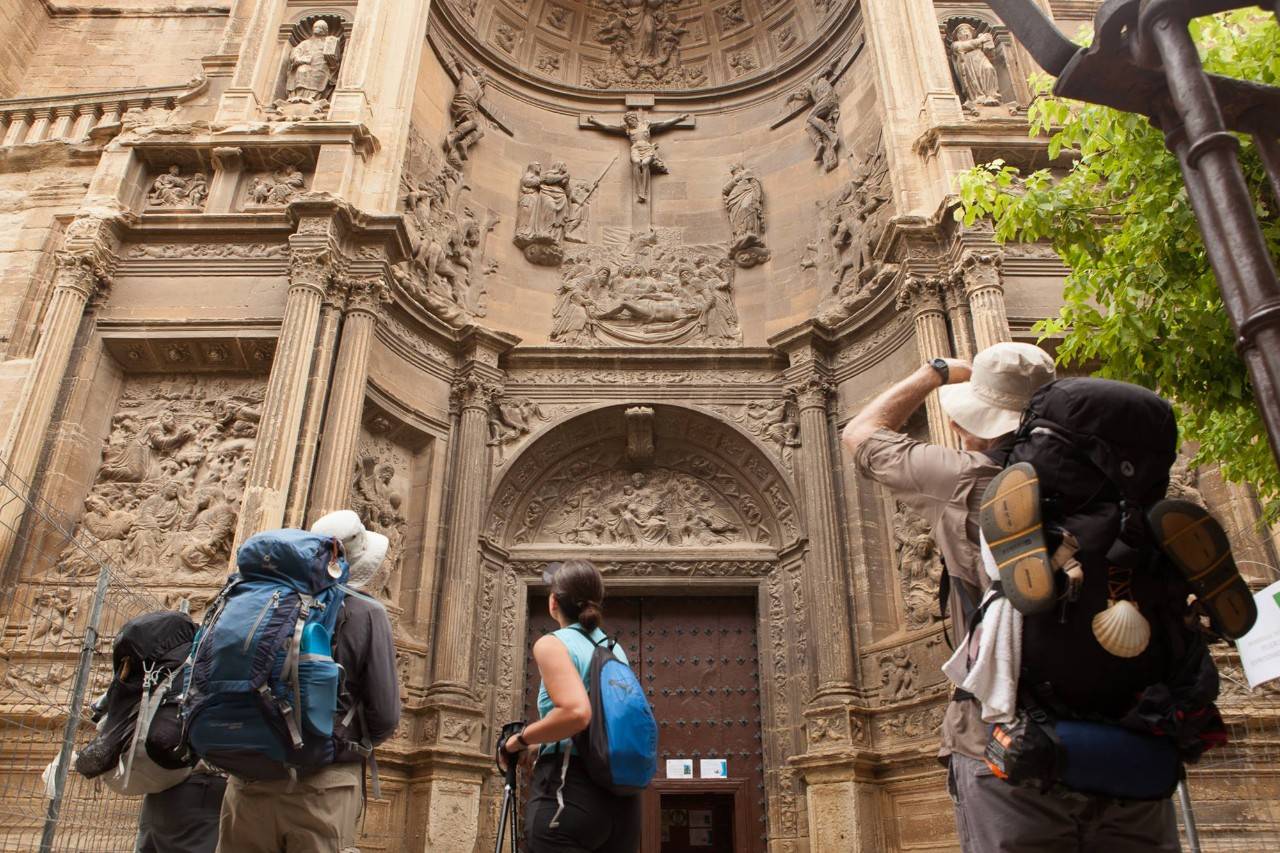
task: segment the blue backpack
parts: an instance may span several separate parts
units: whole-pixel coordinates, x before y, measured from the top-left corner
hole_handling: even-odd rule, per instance
[[[630,666],[614,656],[615,641],[606,637],[597,644],[588,632],[575,626],[595,647],[589,669],[589,693],[592,715],[588,728],[574,737],[574,743],[593,783],[616,795],[633,795],[642,793],[656,774],[658,730],[655,718],[640,681]]]
[[[194,752],[205,761],[238,777],[253,780],[296,778],[298,773],[331,764],[338,749],[333,730],[343,672],[332,656],[332,635],[346,595],[348,568],[337,539],[300,530],[283,529],[260,533],[247,540],[237,552],[238,574],[233,575],[212,606],[195,640],[183,704],[187,741]]]

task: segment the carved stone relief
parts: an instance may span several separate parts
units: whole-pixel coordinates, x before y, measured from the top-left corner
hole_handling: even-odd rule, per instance
[[[466,188],[457,169],[440,161],[439,155],[429,149],[415,133],[411,133],[408,158],[402,181],[402,203],[413,246],[413,260],[394,267],[392,272],[409,297],[451,325],[461,327],[486,314],[487,277],[497,270],[496,263],[486,264],[484,258],[487,239],[499,221],[497,216],[473,203],[464,194]]]
[[[898,503],[893,520],[896,562],[906,615],[906,628],[915,630],[927,627],[940,619],[937,603],[937,591],[943,569],[940,553],[926,521],[913,511]]]
[[[514,244],[523,250],[526,259],[535,264],[547,266],[558,266],[564,258],[563,242],[569,225],[572,185],[568,170],[564,162],[557,162],[545,171],[540,163],[534,162],[527,167],[521,180],[514,235]]]
[[[943,25],[944,38],[957,92],[961,97],[966,113],[977,117],[984,109],[1014,106],[1014,99],[1002,92],[1000,66],[1005,66],[1005,60],[987,23],[975,18],[953,18]]]
[[[73,631],[79,611],[78,598],[69,587],[38,589],[35,593],[31,614],[21,641],[29,649],[40,647],[56,647],[76,644],[80,639]]]
[[[444,142],[444,148],[449,164],[460,171],[469,157],[469,152],[486,134],[486,121],[481,108],[487,84],[487,76],[483,70],[469,66],[454,56],[449,63],[457,77],[455,93],[450,103],[451,128]]]
[[[679,47],[688,30],[676,18],[674,9],[678,4],[677,0],[599,0],[606,12],[594,32],[595,41],[609,49],[609,59],[605,65],[594,68],[586,78],[587,84],[602,89],[619,87],[649,89],[689,88],[701,84],[706,75],[700,68],[683,66],[679,58]]]
[[[819,306],[818,316],[821,322],[833,326],[850,317],[893,281],[898,273],[897,265],[884,263],[876,257],[876,248],[891,216],[892,196],[882,136],[878,136],[875,146],[864,160],[855,166],[853,176],[837,194],[825,204],[819,203],[819,219],[822,232],[819,237],[830,272],[831,290]]]
[[[888,702],[911,698],[916,691],[918,668],[915,662],[911,660],[907,647],[899,646],[890,653],[880,657],[882,700]]]
[[[882,740],[912,740],[936,735],[944,717],[946,705],[942,703],[932,707],[880,717],[876,723],[878,737]]]
[[[252,207],[283,207],[307,190],[307,179],[301,170],[293,166],[285,165],[275,170],[258,174],[252,176],[246,191],[246,203]]]
[[[1205,497],[1199,488],[1199,470],[1191,465],[1188,457],[1180,453],[1170,472],[1170,482],[1166,498],[1186,500],[1207,508]]]
[[[208,185],[207,176],[200,171],[187,176],[183,175],[179,166],[171,165],[164,173],[155,178],[147,195],[147,205],[151,208],[160,208],[178,211],[202,211],[208,195]]]
[[[235,377],[210,378],[195,376],[131,377],[126,382],[103,449],[101,466],[86,500],[79,527],[97,538],[110,565],[138,578],[164,577],[177,579],[224,570],[228,561],[241,497],[258,429],[264,385],[262,379]],[[98,564],[72,545],[63,552],[53,570],[60,577],[83,577],[97,573]]]
[[[592,560],[603,576],[620,576],[642,578],[684,578],[695,577],[718,578],[760,578],[768,575],[773,571],[774,563],[762,560],[719,560],[680,559],[657,561],[614,561]],[[531,578],[538,578],[547,565],[545,561],[516,561],[511,564],[513,572]]]
[[[740,267],[750,268],[769,260],[770,254],[763,240],[765,230],[763,185],[743,163],[734,163],[730,169],[730,179],[722,191],[723,202],[734,234],[729,253]]]
[[[633,193],[636,201],[643,204],[649,201],[652,174],[669,174],[668,166],[659,153],[659,146],[653,142],[653,137],[678,127],[694,127],[693,118],[687,113],[660,120],[652,120],[643,110],[629,110],[622,115],[620,123],[616,124],[601,121],[591,114],[582,118],[583,127],[626,137],[630,143],[630,158]]]
[[[275,101],[267,109],[267,114],[274,118],[288,120],[319,120],[327,117],[330,97],[335,89],[342,58],[343,39],[341,19],[334,17],[332,25],[326,18],[316,18],[308,27],[300,25],[307,35],[290,48],[287,61],[284,85],[286,97]]]
[[[788,96],[787,103],[796,102],[810,105],[805,121],[805,131],[815,148],[814,160],[822,165],[823,170],[827,172],[833,171],[838,166],[840,141],[839,124],[840,115],[839,100],[834,87],[837,65],[833,62],[821,71],[801,89]]]
[[[772,449],[789,470],[794,466],[794,449],[800,446],[798,413],[793,399],[778,400],[755,400],[741,406],[729,407],[713,407],[714,411],[741,426]]]
[[[546,422],[550,418],[537,403],[527,398],[504,397],[499,397],[491,404],[489,419],[489,446],[496,447],[495,464],[501,464],[505,459],[506,451],[518,443],[532,432],[539,422]]]
[[[576,346],[625,346],[644,344],[732,346],[742,342],[733,292],[734,270],[722,247],[707,245],[692,246],[678,245],[670,229],[661,229],[622,245],[614,244],[588,247],[566,262],[553,314],[552,342]]]
[[[384,601],[394,601],[406,556],[408,519],[406,503],[411,490],[412,462],[410,454],[401,447],[384,437],[366,435],[362,439],[358,453],[351,491],[351,509],[355,511],[367,528],[388,537],[389,546],[386,558],[376,574],[366,583],[365,592]]]

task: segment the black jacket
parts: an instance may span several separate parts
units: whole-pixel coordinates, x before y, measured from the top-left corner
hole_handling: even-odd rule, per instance
[[[390,621],[383,604],[356,591],[349,591],[335,627],[334,658],[345,670],[345,686],[339,698],[335,735],[340,739],[360,743],[366,733],[373,746],[379,744],[393,734],[399,722],[401,705],[396,663],[396,655]],[[366,731],[361,730],[359,716],[354,717],[349,728],[341,726],[354,702],[362,707]],[[338,762],[361,761],[361,756],[352,750],[342,750],[337,757]]]

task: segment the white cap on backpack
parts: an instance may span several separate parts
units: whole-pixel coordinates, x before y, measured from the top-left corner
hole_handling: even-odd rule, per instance
[[[1031,344],[1012,342],[1001,342],[986,348],[974,358],[971,381],[940,387],[939,402],[946,415],[967,432],[984,439],[994,439],[1017,430],[1024,410],[1037,390],[1055,379],[1054,359],[1042,349]]]
[[[375,575],[386,557],[389,547],[389,540],[385,535],[367,530],[357,514],[351,510],[339,510],[325,515],[312,524],[311,532],[337,538],[342,543],[350,569],[348,585],[357,589],[363,588]]]

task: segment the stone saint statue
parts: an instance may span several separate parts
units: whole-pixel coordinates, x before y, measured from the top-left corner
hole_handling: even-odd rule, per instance
[[[824,69],[807,84],[805,88],[790,95],[787,100],[808,103],[811,107],[806,119],[805,129],[816,148],[814,160],[822,163],[824,170],[829,172],[835,169],[838,163],[839,134],[838,125],[840,115],[839,100],[834,88],[836,66],[832,64]]]
[[[289,101],[296,103],[321,101],[333,89],[340,63],[339,54],[339,37],[329,35],[329,24],[323,20],[317,20],[312,27],[311,36],[294,47],[290,54],[286,88]]]
[[[618,125],[605,124],[592,116],[585,117],[587,124],[604,132],[627,136],[631,143],[630,155],[633,185],[638,203],[644,203],[648,201],[651,173],[668,174],[668,168],[659,155],[658,146],[651,140],[654,135],[674,127],[691,118],[688,113],[661,121],[650,122],[638,111],[629,111],[624,114],[622,123]]]
[[[988,55],[996,49],[993,37],[989,32],[979,35],[972,24],[962,23],[953,30],[951,49],[953,59],[966,102],[982,106],[999,106],[1000,94],[996,69]]]
[[[736,163],[730,169],[731,178],[722,190],[723,202],[733,230],[733,241],[730,251],[736,263],[743,267],[752,267],[768,259],[769,253],[763,243],[764,223],[764,196],[762,183],[741,163]]]
[[[537,162],[529,164],[521,180],[515,230],[514,243],[521,248],[529,261],[538,265],[556,266],[563,260],[563,244],[570,211],[570,177],[566,165],[561,161],[544,170]]]
[[[473,70],[454,57],[452,65],[458,76],[457,88],[450,104],[450,113],[453,127],[446,137],[444,147],[448,161],[455,168],[461,169],[469,151],[485,134],[481,105],[488,79],[482,70]]]

